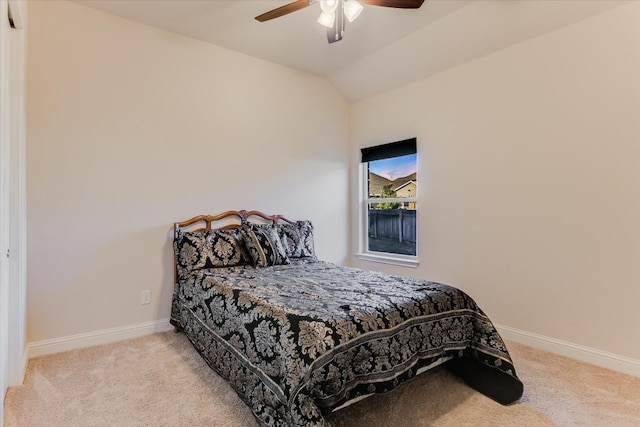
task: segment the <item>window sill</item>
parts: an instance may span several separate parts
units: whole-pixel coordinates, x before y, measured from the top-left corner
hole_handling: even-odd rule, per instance
[[[414,257],[397,257],[387,254],[382,255],[369,253],[358,253],[354,256],[360,260],[394,265],[414,268],[418,267],[419,263],[418,259]]]

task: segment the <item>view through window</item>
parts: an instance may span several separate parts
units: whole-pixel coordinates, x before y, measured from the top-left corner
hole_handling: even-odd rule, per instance
[[[366,156],[363,149],[363,161],[369,159],[366,163],[367,178],[366,183],[367,226],[367,251],[372,252],[416,256],[417,233],[416,228],[417,194],[417,157],[414,138],[413,143],[413,150],[382,150],[373,156]],[[379,146],[389,148],[398,143],[393,143],[386,146]]]

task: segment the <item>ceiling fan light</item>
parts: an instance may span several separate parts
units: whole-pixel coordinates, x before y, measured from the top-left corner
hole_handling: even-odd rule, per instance
[[[335,13],[328,13],[323,11],[319,17],[317,22],[324,26],[328,28],[332,28],[334,24],[335,20]]]
[[[325,13],[334,13],[336,10],[338,6],[339,0],[320,0],[320,6],[324,14]]]
[[[347,18],[349,22],[352,22],[360,15],[364,8],[358,1],[354,0],[347,0],[344,6],[344,14]]]

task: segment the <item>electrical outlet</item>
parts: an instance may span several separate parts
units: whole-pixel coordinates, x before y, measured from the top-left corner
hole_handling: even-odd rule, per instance
[[[151,295],[150,290],[145,290],[141,292],[141,304],[143,305],[152,303],[151,302]]]

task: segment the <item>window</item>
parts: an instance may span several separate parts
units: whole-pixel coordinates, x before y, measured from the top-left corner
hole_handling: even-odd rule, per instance
[[[416,138],[413,138],[388,144],[362,149],[363,191],[362,240],[362,250],[359,258],[412,266],[417,266],[417,161]]]

